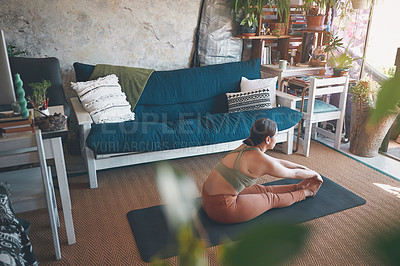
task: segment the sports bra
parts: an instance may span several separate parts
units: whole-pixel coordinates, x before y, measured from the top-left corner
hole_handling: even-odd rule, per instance
[[[216,166],[215,170],[234,188],[237,193],[239,193],[246,187],[252,186],[256,183],[257,179],[250,177],[246,175],[240,171],[240,165],[242,157],[245,151],[250,150],[256,150],[261,151],[260,149],[248,146],[244,146],[243,148],[229,152],[228,154],[239,152],[239,153],[235,160],[233,168],[229,168],[224,165],[221,160]]]

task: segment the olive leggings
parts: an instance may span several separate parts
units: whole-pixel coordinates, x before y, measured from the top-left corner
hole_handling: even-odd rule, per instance
[[[254,185],[246,188],[237,195],[226,194],[216,195],[209,195],[203,185],[202,192],[202,204],[203,208],[210,218],[218,222],[225,223],[238,223],[250,220],[273,208],[280,208],[289,206],[296,202],[301,201],[305,199],[305,194],[303,190],[298,190],[298,184],[294,184],[292,185],[280,185],[274,186]]]

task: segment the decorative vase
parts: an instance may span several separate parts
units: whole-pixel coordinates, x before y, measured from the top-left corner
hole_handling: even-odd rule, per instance
[[[350,148],[350,152],[356,155],[363,157],[373,157],[377,155],[382,142],[388,131],[392,125],[397,116],[397,113],[393,113],[386,116],[379,120],[377,124],[372,126],[368,125],[367,123],[369,119],[370,115],[371,108],[368,103],[355,100],[352,100],[351,117]]]
[[[27,108],[27,102],[25,98],[25,92],[23,88],[23,83],[21,79],[19,73],[15,74],[15,83],[17,88],[16,89],[16,93],[18,97],[18,103],[20,107],[19,109],[19,113],[24,117],[26,118],[29,117],[29,112]]]
[[[325,15],[307,15],[306,17],[307,25],[307,29],[312,30],[323,30],[324,28],[324,23]]]
[[[366,0],[352,0],[352,5],[353,9],[363,10],[367,9],[369,5],[368,6],[368,1]]]
[[[250,27],[246,25],[242,25],[241,28],[241,32],[243,36],[255,36],[256,34],[257,27],[254,25],[251,27]]]
[[[271,31],[274,36],[279,36],[284,35],[286,31],[285,26],[285,24],[283,23],[276,23],[270,22],[269,24]]]

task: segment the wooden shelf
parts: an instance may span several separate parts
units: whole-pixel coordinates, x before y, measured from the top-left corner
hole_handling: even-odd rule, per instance
[[[236,37],[243,39],[260,40],[273,40],[284,39],[294,37],[290,35],[282,35],[278,37],[276,36],[270,35],[266,35],[248,36],[239,35]]]
[[[329,34],[330,32],[326,30],[317,30],[307,29],[307,28],[301,31],[303,32],[318,33],[322,33]]]

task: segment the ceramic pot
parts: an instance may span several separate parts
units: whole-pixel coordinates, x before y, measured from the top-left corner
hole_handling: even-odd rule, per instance
[[[320,30],[324,29],[324,25],[325,15],[307,15],[306,19],[307,23],[307,29],[316,30]]]
[[[285,34],[285,24],[283,23],[276,23],[270,22],[269,24],[272,34],[275,36],[279,35],[280,36]]]
[[[352,0],[352,5],[353,9],[363,10],[367,9],[369,5],[368,6],[368,1],[366,0]]]
[[[334,67],[333,70],[333,76],[339,77],[344,75],[342,74],[348,73],[349,71],[349,69],[348,68],[344,69],[345,68],[340,68]]]
[[[251,27],[250,27],[246,25],[242,25],[241,28],[241,32],[243,36],[254,36],[256,35],[256,31],[257,27],[254,25]]]
[[[356,155],[363,157],[375,157],[378,153],[379,149],[384,138],[392,125],[398,114],[396,113],[391,113],[380,119],[376,125],[372,126],[368,126],[368,121],[370,117],[371,107],[366,103],[355,100],[353,100],[351,107],[351,114],[350,149],[349,147],[350,152]]]

